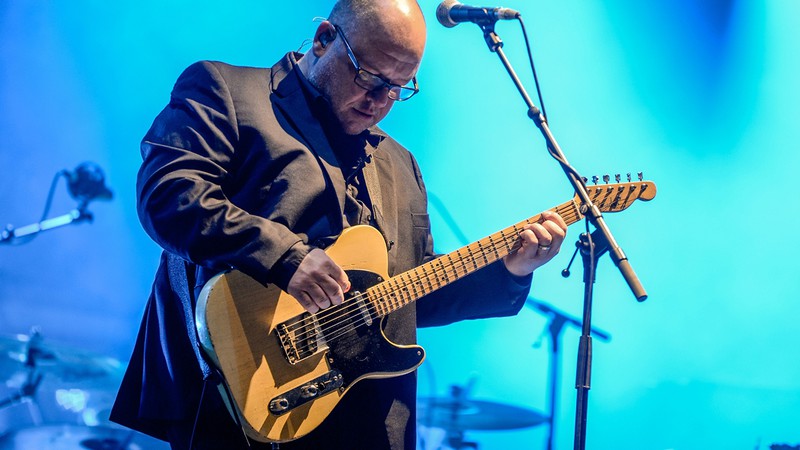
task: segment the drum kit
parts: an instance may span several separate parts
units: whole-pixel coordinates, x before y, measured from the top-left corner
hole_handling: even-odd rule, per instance
[[[123,365],[116,359],[94,355],[88,352],[47,342],[37,330],[27,335],[0,337],[0,378],[5,382],[0,388],[0,450],[165,450],[169,448],[166,443],[110,422],[109,415],[124,369]],[[525,408],[482,400],[468,399],[464,389],[452,386],[452,397],[432,397],[418,399],[418,421],[427,438],[424,449],[450,449],[477,448],[477,444],[463,439],[467,431],[511,430],[535,426],[548,422],[547,416]]]
[[[546,424],[550,420],[548,416],[528,408],[484,400],[472,399],[468,396],[471,387],[469,382],[466,387],[455,385],[451,386],[451,395],[447,397],[427,397],[418,399],[417,409],[419,436],[418,450],[445,450],[478,449],[478,442],[464,440],[467,431],[495,431],[521,429]]]
[[[124,369],[120,362],[112,358],[97,356],[87,352],[46,342],[40,333],[35,330],[28,335],[0,337],[0,377],[3,381],[0,391],[0,450],[160,450],[169,448],[166,443],[109,422],[109,415]]]

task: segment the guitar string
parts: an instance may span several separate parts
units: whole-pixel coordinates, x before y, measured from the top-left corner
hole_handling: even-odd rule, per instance
[[[312,318],[308,315],[301,325],[292,329],[303,328],[302,332],[297,332],[294,337],[296,342],[310,339],[309,334],[317,335],[316,331],[317,327],[322,333],[325,341],[332,341],[345,334],[371,321],[378,320],[382,316],[378,310],[378,303],[392,297],[391,292],[384,294],[373,290],[377,294],[374,302],[370,302],[368,292],[348,299],[349,307],[341,308],[335,313],[328,314],[325,321],[318,320],[316,325],[307,321]],[[437,277],[436,288],[429,282],[428,292],[425,292],[425,287],[419,287],[423,294],[413,294],[418,298],[449,283],[442,283],[438,278],[444,273],[448,273],[456,279],[471,273],[466,267],[465,257],[461,255],[462,267],[458,267],[454,264],[450,267],[442,265],[434,265],[434,271],[425,274],[425,278],[430,279],[432,275]],[[365,319],[362,314],[350,322],[337,320],[345,316],[352,318],[352,314],[362,308],[362,304],[367,310],[372,309],[375,315]],[[394,295],[394,304],[389,306],[398,308],[410,303],[400,295]],[[480,262],[478,257],[470,253],[466,255],[472,258],[481,268],[490,263],[489,261]],[[509,235],[502,234],[503,241],[510,241],[515,235],[512,231]],[[395,283],[408,289],[409,280]],[[409,272],[396,276],[395,279],[405,276],[409,278]],[[360,304],[357,300],[363,300],[365,296],[368,301]],[[506,243],[506,246],[513,247],[512,245]],[[447,276],[443,278],[451,278]]]
[[[308,338],[311,333],[317,334],[317,328],[321,332],[326,341],[335,339],[342,334],[340,330],[348,332],[364,324],[379,318],[380,316],[375,303],[387,300],[394,297],[394,301],[400,303],[398,308],[410,303],[400,295],[391,295],[393,291],[388,294],[380,294],[375,298],[375,302],[369,302],[369,296],[365,293],[348,299],[347,306],[335,308],[337,311],[331,311],[331,307],[323,311],[330,311],[323,315],[319,313],[313,317],[307,316],[302,320],[295,323],[289,331],[295,331],[300,328],[304,328],[302,332],[297,332],[294,337],[295,341]],[[457,279],[470,273],[466,268],[466,262],[463,254],[454,258],[448,254],[452,263],[448,265],[433,265],[433,273],[423,274],[429,280],[430,292],[425,292],[424,286],[419,287],[425,294],[412,294],[418,298],[446,285],[450,282],[442,284],[439,279],[439,275],[448,280],[448,272]],[[507,242],[516,235],[516,227],[522,223],[513,226],[508,229],[509,235],[506,235],[506,229],[499,233],[500,246],[510,247],[509,253],[513,252],[518,245],[512,245]],[[353,322],[339,322],[344,316],[352,317],[352,314],[363,308],[368,310],[371,305],[378,317],[363,318],[363,314]],[[570,207],[570,211],[561,213],[569,220],[574,220],[578,214],[573,213],[574,209]],[[497,251],[498,243],[493,235],[484,239],[489,239],[491,247]],[[408,291],[408,280],[404,280],[396,284]],[[463,274],[459,274],[459,269],[452,259],[462,263]],[[436,288],[433,288],[430,282],[431,274],[436,277]],[[468,255],[475,265],[478,259],[470,251]],[[492,261],[483,261],[481,268],[501,258],[499,256]],[[404,275],[408,278],[408,272],[394,277],[397,279]],[[536,216],[524,222],[533,223]],[[358,302],[366,298],[367,302]],[[335,327],[339,324],[339,330]],[[318,319],[315,324],[314,318]]]
[[[291,332],[303,328],[293,336],[295,342],[310,339],[311,334],[317,335],[317,328],[326,341],[332,341],[345,334],[365,324],[380,318],[380,314],[377,303],[394,297],[395,301],[400,303],[397,309],[409,303],[403,294],[392,296],[390,291],[389,295],[381,294],[375,297],[375,302],[370,302],[367,293],[360,294],[347,300],[348,305],[324,310],[325,314],[310,315],[286,328]],[[450,283],[449,277],[453,276],[456,280],[472,272],[466,269],[467,261],[464,256],[457,253],[464,248],[450,254],[444,255],[452,259],[449,265],[434,264],[432,273],[427,274],[423,271],[424,278],[429,279],[430,291],[426,293],[424,285],[419,288],[424,292],[421,296],[414,292],[411,297],[419,298]],[[508,253],[515,251],[519,245],[512,245],[507,241],[517,236],[516,229],[524,223],[535,223],[541,215],[537,215],[500,232],[483,239],[488,239],[490,247],[497,253],[497,247],[508,247]],[[574,223],[579,215],[571,202],[553,209],[568,211],[559,211],[565,219]],[[364,309],[370,317],[365,319],[361,313],[356,320],[349,322],[340,320]],[[396,283],[408,293],[409,279]],[[432,288],[430,281],[431,275],[436,277],[436,288]],[[481,268],[503,257],[498,257],[491,261],[483,261]],[[473,260],[474,266],[477,259],[471,251],[466,256]],[[457,262],[461,262],[463,274],[459,273]],[[398,279],[404,275],[408,276],[413,269],[394,278]],[[443,285],[439,278],[442,274],[446,281]],[[370,306],[375,312],[376,318],[369,312]],[[358,301],[367,299],[364,303]],[[484,259],[488,256],[484,253]]]
[[[485,262],[480,266],[471,271],[466,269],[466,263],[464,257],[460,252],[468,248],[467,255],[472,261],[474,266],[479,263],[472,251],[468,249],[471,245],[457,250],[446,255],[451,260],[448,266],[441,264],[432,266],[437,286],[433,289],[430,279],[430,275],[422,271],[429,284],[429,292],[424,292],[422,285],[423,294],[419,295],[413,287],[414,293],[411,299],[404,299],[400,296],[394,295],[394,291],[389,292],[389,295],[379,293],[374,302],[370,302],[366,293],[348,300],[352,304],[347,307],[340,308],[335,312],[331,311],[323,317],[319,312],[317,316],[317,325],[326,340],[334,340],[338,337],[357,328],[366,323],[379,319],[381,315],[377,308],[378,302],[391,298],[400,302],[399,306],[389,304],[396,307],[392,311],[406,305],[412,301],[449,284],[448,269],[454,274],[456,280],[490,264],[502,258],[498,256],[492,262],[486,261],[486,252],[483,253]],[[528,224],[537,222],[542,215],[536,215],[477,242],[488,240],[496,254],[497,250],[496,234],[500,240],[500,244],[509,247],[508,254],[519,249],[519,242],[512,245],[507,242],[518,234],[518,227],[524,223]],[[341,318],[353,312],[351,306],[358,308],[362,307],[356,300],[362,300],[366,297],[367,301],[362,303],[367,311],[371,306],[377,316],[366,319],[357,320],[353,323],[338,322]],[[551,209],[557,211],[570,225],[578,221],[582,216],[579,211],[577,203],[573,200]],[[607,200],[612,192],[617,192],[616,196],[611,203],[612,205],[619,201],[625,189],[622,184],[602,186],[606,193],[598,192],[596,198],[602,195],[601,206]],[[639,194],[631,200],[630,195],[635,192],[636,186],[629,183],[628,195],[623,204],[623,209],[630,205],[634,200],[639,199]],[[307,333],[316,332],[313,320],[309,323],[305,318],[303,326]],[[457,266],[453,260],[452,254],[457,254],[457,262],[461,262],[465,274],[459,275]],[[408,293],[409,280],[404,280],[395,283]],[[409,272],[419,272],[413,269],[393,278],[397,280],[404,276],[409,279]],[[648,184],[639,184],[640,193],[648,188]],[[444,274],[445,282],[443,285],[438,277]],[[332,328],[338,325],[339,331]],[[323,319],[328,319],[323,325]],[[330,326],[326,326],[332,322],[335,322]],[[334,335],[333,332],[340,332]],[[325,336],[326,332],[330,336]]]
[[[346,316],[351,318],[353,313],[360,309],[372,306],[377,311],[377,305],[371,305],[372,303],[384,301],[394,297],[395,302],[400,302],[398,308],[404,306],[408,303],[402,296],[392,295],[393,291],[388,294],[378,294],[373,302],[369,302],[369,297],[366,293],[347,299],[348,306],[325,309],[325,314],[310,315],[286,328],[290,333],[300,328],[305,330],[294,335],[295,340],[308,338],[302,334],[309,335],[316,332],[317,328],[322,332],[326,340],[331,339],[335,331],[334,327],[338,324],[338,320]],[[467,258],[459,254],[453,258],[452,253],[447,255],[451,261],[450,265],[434,264],[432,273],[421,272],[429,282],[429,292],[425,292],[425,286],[420,286],[420,290],[424,292],[421,296],[416,292],[412,295],[418,298],[450,283],[448,273],[457,279],[472,272],[466,269]],[[490,246],[497,252],[497,247],[508,247],[508,253],[514,252],[519,245],[512,245],[507,241],[516,236],[516,228],[523,222],[500,232],[498,237],[493,235],[488,237]],[[406,272],[395,277],[395,281],[404,275],[407,279],[396,283],[408,293],[409,283],[409,273],[413,271]],[[570,207],[570,211],[562,212],[568,220],[574,220],[577,215],[571,212],[575,210]],[[478,258],[472,252],[468,252],[467,257],[472,260],[474,267]],[[431,275],[436,278],[436,288],[430,283]],[[485,261],[481,264],[481,268],[500,258],[499,257],[492,261]],[[354,326],[358,326],[378,318],[370,318]],[[463,274],[459,274],[458,262],[461,262]],[[536,216],[524,222],[533,223]],[[447,280],[444,284],[440,281],[439,276]],[[342,326],[347,327],[353,323],[343,323]],[[368,302],[358,302],[366,298]],[[412,285],[411,290],[417,291]],[[484,259],[488,256],[484,253]],[[415,284],[419,285],[419,281]]]
[[[625,191],[627,186],[628,195],[623,204],[625,208],[640,196],[638,195],[631,199],[630,194],[634,193],[637,188],[642,192],[648,188],[648,183],[620,183],[619,184],[601,185],[599,189],[590,188],[590,191],[596,191],[594,196],[596,201],[602,195],[601,205],[608,199],[611,193],[616,192],[616,197],[611,203],[619,201]],[[572,221],[571,224],[579,220],[580,215],[577,204],[574,199],[551,209],[559,212],[562,216]],[[325,325],[321,323],[327,319],[327,322],[340,318],[331,316],[337,313],[341,313],[340,317],[349,314],[354,311],[346,311],[341,308],[336,307],[334,308],[328,308],[318,313],[314,316],[317,320],[317,325],[321,327]],[[537,222],[542,215],[538,214],[497,233],[501,235],[502,241],[509,238],[503,234],[508,230],[512,230],[516,231],[518,226],[524,223],[529,223]],[[302,327],[306,328],[314,325],[313,317],[308,316],[298,323],[292,324],[293,328],[288,331],[294,331],[297,327]],[[348,300],[354,308],[362,308],[355,301],[351,302],[349,300],[363,300],[365,296],[361,295],[352,298]],[[450,255],[458,253],[470,246],[466,246],[456,251],[446,255],[451,259],[451,265],[455,268]],[[492,239],[493,234],[481,240],[489,239],[493,247],[497,245]],[[463,256],[459,254],[458,261],[462,262],[462,266],[465,265]],[[399,275],[395,279],[403,275],[407,275],[416,269],[412,269]],[[447,275],[447,267],[441,267],[443,273]],[[467,254],[474,260],[474,256],[471,251]],[[514,252],[517,248],[511,248],[508,253]],[[433,274],[438,275],[437,269],[435,266]],[[426,274],[426,278],[430,278],[430,275]],[[375,300],[380,300],[384,297],[381,297]],[[455,275],[458,277],[457,270]],[[408,281],[403,283],[407,285]]]
[[[348,307],[340,308],[338,318],[335,312],[331,312],[325,315],[322,319],[328,319],[324,327],[318,320],[317,324],[321,331],[326,342],[333,341],[365,324],[375,320],[381,317],[378,307],[378,302],[388,299],[389,297],[393,297],[395,301],[399,301],[401,305],[389,305],[398,308],[406,305],[410,302],[402,298],[402,296],[381,294],[376,297],[375,302],[370,302],[366,293],[348,300],[355,308],[364,308],[369,316],[369,318],[363,318],[363,314],[359,315],[360,318],[350,323],[344,322],[334,322],[332,326],[327,326],[331,321],[335,321],[352,312],[346,309],[353,309]],[[447,275],[449,270],[454,275],[456,280],[471,273],[472,271],[467,270],[464,255],[459,253],[463,248],[446,255],[451,260],[449,265],[433,265],[433,275],[437,275],[437,287],[419,296],[415,291],[414,295],[418,298],[444,286],[450,283],[449,277]],[[578,222],[580,215],[577,210],[577,205],[573,201],[555,208],[555,210],[569,208],[566,212],[558,211],[571,224]],[[517,233],[512,233],[506,236],[506,230],[496,233],[500,236],[491,235],[480,241],[488,240],[491,247],[497,252],[497,242],[494,240],[499,236],[502,245],[510,246],[508,242]],[[303,319],[304,326],[307,334],[315,331],[313,321],[308,328],[307,320]],[[475,266],[479,261],[472,252],[468,250],[467,254]],[[404,288],[407,292],[408,284],[408,280],[403,280],[395,283]],[[459,269],[455,263],[456,262],[461,262],[465,274],[459,274]],[[499,257],[490,262],[486,261],[480,267],[474,270],[482,268],[489,264],[501,258]],[[444,284],[440,283],[438,275],[443,274],[446,281]],[[517,227],[524,222],[520,223],[508,228],[509,231],[516,231]],[[405,274],[408,279],[409,271],[394,277],[395,281]],[[509,254],[519,248],[519,245],[512,245]],[[362,300],[366,297],[367,303],[358,304],[357,299]],[[424,277],[430,281],[430,274],[427,274],[423,271]],[[524,221],[526,223],[531,223],[535,217]],[[457,258],[455,262],[453,261],[452,254],[456,254]],[[486,257],[486,253],[484,253],[484,260]],[[374,310],[375,317],[372,316]],[[421,287],[424,293],[424,287]],[[619,196],[615,200],[619,200]],[[412,287],[412,290],[417,290]]]
[[[328,308],[318,313],[313,317],[317,319],[317,326],[321,327],[338,317],[331,317],[342,309],[338,306],[333,308]],[[423,269],[422,271],[425,278],[429,278],[433,275],[440,275],[442,272],[447,273],[447,267],[442,267],[441,263],[440,265],[433,264],[434,270],[427,274]],[[361,307],[357,304],[357,300],[363,300],[365,296],[363,294],[348,299],[348,303],[357,308]],[[408,278],[411,272],[420,272],[421,266],[410,270],[399,275],[393,278],[396,279],[405,276]],[[311,320],[311,323],[295,323],[293,328],[289,329],[292,331],[300,326],[313,325],[313,320]],[[511,232],[512,234],[508,236],[504,234],[500,236],[501,240],[503,241],[507,240],[514,235],[513,231],[508,231],[503,229],[502,232]],[[468,251],[466,256],[474,259],[477,257],[470,251]],[[457,258],[462,261],[462,267],[465,256],[459,255]],[[452,253],[457,253],[463,250],[469,246],[457,250]],[[376,300],[383,299],[388,296],[379,296]],[[508,228],[513,228],[519,225],[519,224]],[[498,243],[492,242],[496,247]],[[493,237],[490,236],[484,239],[489,239]],[[407,280],[402,284],[407,285]],[[308,315],[307,319],[313,319],[309,316]],[[450,265],[455,267],[455,263]],[[444,255],[447,256],[453,255],[452,254]],[[527,221],[532,221],[532,218]]]

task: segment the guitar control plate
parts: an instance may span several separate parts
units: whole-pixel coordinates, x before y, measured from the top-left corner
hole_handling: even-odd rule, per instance
[[[269,405],[269,409],[272,414],[278,416],[285,414],[302,405],[338,389],[342,387],[344,383],[342,374],[336,370],[332,370],[319,377],[282,394],[270,400]]]

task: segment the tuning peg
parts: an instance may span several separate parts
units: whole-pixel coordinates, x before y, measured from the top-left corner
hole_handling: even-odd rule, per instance
[[[603,179],[604,183],[608,184],[610,180],[610,176],[608,174],[604,174],[606,175],[603,175]]]
[[[621,175],[619,174],[615,174],[615,179],[616,183],[619,183],[621,179]]]
[[[599,177],[595,175],[593,177],[592,175],[592,180],[594,184],[597,184],[599,179]]]
[[[581,177],[585,185],[588,181],[588,178],[584,177]]]
[[[631,179],[631,174],[629,171],[627,174],[627,181],[630,182],[632,178]]]
[[[638,178],[639,181],[643,181],[643,174],[642,172],[638,172],[637,174]]]

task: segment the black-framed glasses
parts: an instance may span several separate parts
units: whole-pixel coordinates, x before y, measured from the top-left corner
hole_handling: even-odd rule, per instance
[[[356,70],[356,74],[354,78],[354,83],[361,88],[371,92],[381,90],[385,88],[388,89],[388,98],[395,101],[404,101],[409,99],[419,92],[417,81],[415,76],[405,85],[400,85],[392,83],[386,80],[381,76],[361,68],[344,34],[339,26],[334,24],[335,31],[341,36],[349,57]]]

